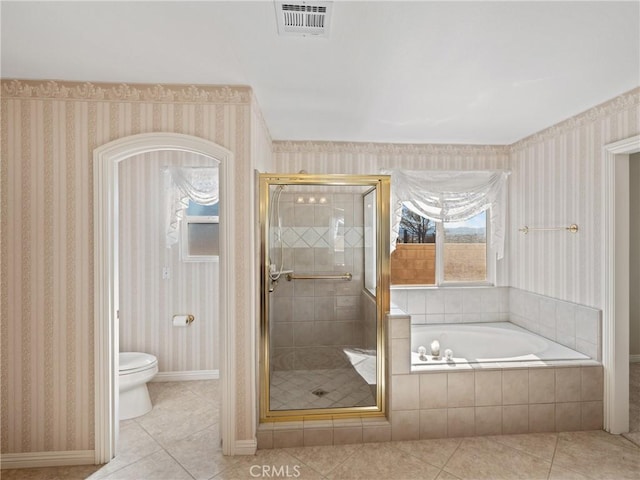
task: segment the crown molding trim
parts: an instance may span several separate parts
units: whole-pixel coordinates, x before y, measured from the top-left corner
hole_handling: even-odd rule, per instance
[[[454,155],[502,155],[509,156],[509,146],[493,145],[466,145],[444,144],[405,144],[389,143],[357,142],[309,141],[273,141],[273,150],[274,154],[293,153],[355,154],[390,155],[435,155],[439,154]]]
[[[39,98],[65,100],[148,102],[175,103],[251,104],[253,95],[251,87],[245,86],[231,86],[150,84],[102,83],[62,81],[47,80],[39,81],[32,80],[2,79],[1,84],[2,98]]]
[[[640,86],[625,93],[570,118],[522,139],[512,144],[510,148],[511,152],[517,152],[539,143],[559,136],[563,134],[581,127],[585,125],[591,124],[601,119],[612,115],[618,112],[636,107],[640,108]]]

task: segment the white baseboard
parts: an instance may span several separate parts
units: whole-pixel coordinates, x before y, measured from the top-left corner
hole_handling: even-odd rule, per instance
[[[638,354],[634,354],[636,355],[630,355],[629,363],[640,363],[640,355]]]
[[[80,465],[91,465],[95,463],[95,450],[79,450],[77,451],[31,452],[21,453],[12,453],[0,455],[1,469],[28,468],[47,467]]]
[[[219,379],[219,370],[198,370],[196,371],[185,371],[163,372],[158,372],[150,382],[167,382],[180,381],[203,380]]]
[[[257,439],[250,440],[237,440],[235,444],[234,455],[255,455],[257,448]]]

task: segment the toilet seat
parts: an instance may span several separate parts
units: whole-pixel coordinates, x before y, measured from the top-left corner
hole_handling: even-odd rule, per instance
[[[128,375],[154,368],[157,364],[157,358],[153,355],[140,352],[121,352],[119,355],[119,375]]]

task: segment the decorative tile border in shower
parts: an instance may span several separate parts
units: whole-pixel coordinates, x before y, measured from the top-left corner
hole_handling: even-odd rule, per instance
[[[300,227],[282,227],[281,237],[278,236],[279,231],[278,227],[272,227],[272,238],[276,239],[276,246],[280,238],[285,248],[333,248],[337,245],[343,248],[346,247],[359,248],[364,246],[364,234],[363,227],[348,227],[336,226],[335,228],[324,226],[302,226]]]

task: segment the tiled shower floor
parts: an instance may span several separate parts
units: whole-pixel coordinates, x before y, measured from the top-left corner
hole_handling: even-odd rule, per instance
[[[271,410],[289,410],[313,408],[334,408],[354,406],[368,406],[375,405],[375,400],[371,387],[352,367],[335,369],[293,370],[286,370],[274,371],[271,376],[270,403]],[[319,395],[313,394],[319,390],[323,392]]]

